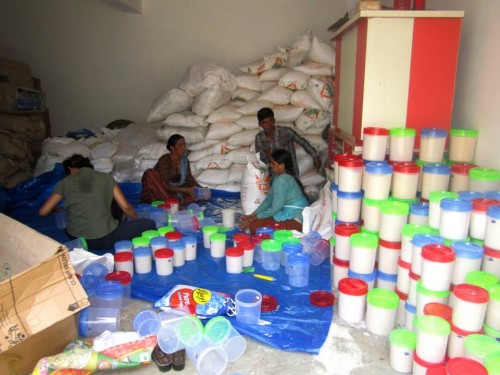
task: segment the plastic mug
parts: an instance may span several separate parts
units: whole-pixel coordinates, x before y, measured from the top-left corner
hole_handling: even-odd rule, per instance
[[[222,374],[227,367],[228,359],[226,351],[221,347],[212,345],[207,340],[203,339],[195,346],[186,348],[186,352],[188,357],[194,364],[199,374],[203,375]]]
[[[221,316],[213,318],[205,325],[205,337],[208,342],[216,346],[222,347],[225,351],[228,357],[228,362],[234,362],[242,356],[246,349],[246,341],[232,325],[229,320]]]
[[[262,295],[259,291],[251,289],[242,289],[237,292],[235,296],[236,312],[236,320],[241,323],[248,324],[257,324],[260,319],[261,308],[262,300]]]

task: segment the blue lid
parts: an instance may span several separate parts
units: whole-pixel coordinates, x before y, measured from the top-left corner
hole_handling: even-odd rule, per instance
[[[114,249],[117,250],[129,249],[133,248],[133,244],[132,241],[128,240],[122,240],[114,243]]]
[[[382,272],[378,270],[377,273],[377,278],[379,278],[382,280],[390,282],[396,282],[397,280],[397,274],[390,274]]]
[[[152,255],[152,251],[151,247],[147,246],[141,246],[143,247],[138,247],[133,250],[134,257],[135,256],[140,256],[138,257],[146,256],[150,256]]]
[[[359,199],[363,197],[363,191],[355,192],[348,192],[338,191],[337,194],[337,198],[350,199]]]
[[[86,275],[82,275],[80,279],[80,282],[85,291],[89,297],[93,296],[97,287],[99,284],[98,278],[94,275],[90,274]]]
[[[185,244],[186,245],[190,245],[197,244],[197,238],[193,236],[183,236],[182,240]]]
[[[120,282],[116,281],[105,281],[97,287],[95,295],[100,298],[106,300],[112,300],[122,298],[124,291],[124,287]]]
[[[455,251],[456,257],[471,259],[479,259],[483,257],[484,251],[482,246],[476,243],[465,241],[456,241],[451,244],[451,246]]]
[[[445,198],[440,201],[440,208],[443,210],[462,212],[471,212],[472,210],[472,202],[469,200],[467,200],[459,198]]]
[[[418,247],[423,247],[424,245],[431,244],[443,244],[445,240],[441,237],[433,234],[425,233],[418,233],[413,236],[412,240],[412,244]]]
[[[268,234],[272,237],[274,233],[274,229],[271,227],[260,227],[256,229],[256,234]]]
[[[101,283],[109,272],[106,266],[100,263],[92,263],[88,265],[87,265],[84,270],[83,269],[82,275],[93,275],[97,278],[99,283]]]
[[[168,241],[166,237],[158,236],[159,237],[155,237],[151,238],[150,243],[150,245],[165,245],[165,247],[168,243]]]
[[[367,173],[380,174],[392,174],[393,170],[392,166],[384,162],[368,162],[365,166],[365,170]]]
[[[332,183],[330,187],[331,190],[334,191],[338,191],[338,185],[334,183]]]
[[[183,251],[185,248],[185,244],[184,239],[182,239],[177,241],[171,242],[168,247],[175,251]]]
[[[500,191],[488,191],[484,193],[486,198],[490,198],[500,200]]]
[[[349,269],[348,272],[348,277],[353,278],[358,278],[366,282],[372,282],[374,281],[376,277],[377,271],[375,270],[371,273],[367,274],[363,274],[354,272]]]
[[[360,225],[360,221],[359,220],[355,222],[348,222],[342,221],[336,218],[335,221],[335,225],[346,223]]]
[[[451,167],[445,164],[437,163],[428,163],[430,164],[425,164],[423,167],[423,172],[435,174],[450,174],[451,172]]]
[[[415,202],[411,204],[410,205],[410,213],[415,215],[422,216],[429,216],[429,203],[427,202]]]
[[[423,128],[425,129],[421,129],[421,131],[420,135],[424,137],[433,137],[442,138],[447,137],[447,131],[442,129],[434,128]]]
[[[486,213],[488,217],[495,219],[500,219],[500,205],[494,205],[488,207]]]
[[[282,245],[282,251],[290,254],[302,252],[303,246],[301,243],[293,242],[284,242]]]
[[[290,254],[288,261],[289,266],[294,265],[303,265],[307,264],[308,265],[310,261],[309,260],[309,256],[303,253],[293,253],[295,254]]]
[[[407,301],[406,303],[405,301],[405,309],[409,312],[413,314],[416,314],[416,306],[412,305]]]
[[[78,326],[79,336],[84,337],[88,336],[87,335],[87,329],[88,311],[89,307],[88,307],[81,310],[79,315],[79,319]]]
[[[485,194],[481,192],[469,191],[461,191],[457,193],[460,199],[470,200],[478,198],[484,198],[485,196]]]

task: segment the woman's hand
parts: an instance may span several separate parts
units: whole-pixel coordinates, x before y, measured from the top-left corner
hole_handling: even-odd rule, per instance
[[[249,227],[250,223],[254,220],[256,219],[256,213],[253,213],[249,215],[243,215],[240,220],[239,230],[244,230]]]

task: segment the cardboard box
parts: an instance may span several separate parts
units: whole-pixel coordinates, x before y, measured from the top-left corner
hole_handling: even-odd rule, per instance
[[[60,353],[69,342],[77,337],[75,314],[89,305],[88,297],[77,279],[66,248],[56,241],[0,213],[0,370],[0,374],[27,374],[31,372],[39,359]]]

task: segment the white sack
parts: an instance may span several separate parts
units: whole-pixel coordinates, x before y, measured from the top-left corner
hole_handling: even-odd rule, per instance
[[[306,109],[299,117],[295,122],[296,127],[299,133],[303,133],[310,129],[320,129],[320,133],[327,125],[331,123],[332,117],[331,113],[328,111],[313,109]]]
[[[333,70],[331,65],[310,61],[308,62],[294,67],[295,70],[302,72],[311,76],[332,76],[333,74]]]
[[[171,114],[166,117],[163,123],[172,126],[176,126],[192,128],[201,127],[205,127],[208,125],[205,121],[205,117],[198,115],[188,111],[184,112],[180,112]]]
[[[334,82],[332,77],[314,77],[309,80],[308,86],[306,90],[314,99],[322,105],[323,109],[327,110],[332,111],[333,104],[334,88]]]
[[[299,65],[303,63],[307,57],[309,51],[311,47],[311,34],[310,30],[307,30],[306,33],[296,38],[290,47],[287,52],[287,67],[292,68]]]
[[[249,146],[254,143],[256,134],[261,130],[258,129],[247,129],[239,132],[231,136],[227,139],[227,144],[232,147],[236,148],[238,147]]]
[[[255,75],[246,74],[242,75],[236,76],[236,81],[238,88],[246,89],[256,91],[260,91],[261,84],[259,76]]]
[[[331,213],[332,211],[332,203],[331,192],[329,184],[326,184],[320,191],[318,200],[303,210],[303,233],[306,234],[311,231],[315,231],[319,233],[323,239],[328,240],[331,238],[333,225]]]
[[[335,49],[333,45],[321,40],[317,37],[313,36],[311,47],[309,51],[309,59],[313,61],[333,66],[335,66]]]
[[[64,159],[69,157],[75,154],[79,154],[85,157],[90,157],[90,150],[87,145],[80,141],[74,140],[73,138],[61,137],[56,137],[54,138],[47,138],[42,142],[41,151],[42,154],[50,154],[56,156],[62,157]]]
[[[189,152],[189,153],[187,157],[191,164],[199,161],[209,155],[209,149],[203,149],[205,150],[193,151]]]
[[[237,88],[231,95],[232,99],[236,100],[245,101],[250,101],[256,98],[260,95],[260,91],[262,90],[262,86],[261,89],[257,91],[241,88]]]
[[[229,173],[229,169],[223,169],[219,170],[213,169],[206,169],[201,172],[197,177],[197,181],[201,184],[208,184],[213,185],[222,184],[226,183]]]
[[[301,182],[304,187],[309,186],[316,186],[322,184],[326,179],[322,176],[314,169],[300,176],[300,178],[299,178]]]
[[[244,73],[251,74],[259,74],[265,71],[265,65],[263,59],[256,61],[244,66],[238,68],[238,70]]]
[[[157,128],[151,125],[147,124],[138,124],[134,123],[129,125],[120,132],[113,140],[114,145],[122,146],[130,148],[137,150],[147,145],[154,143],[158,141]]]
[[[278,81],[263,81],[265,82],[261,82],[261,90],[262,92],[267,90],[271,88],[271,87],[278,86]]]
[[[321,104],[316,100],[305,90],[294,91],[290,99],[291,106],[292,105],[296,107],[307,109],[318,109],[318,110],[323,108]]]
[[[205,139],[200,142],[191,144],[187,147],[189,151],[197,151],[204,150],[209,148],[213,145],[217,144],[220,141],[216,140],[207,140]]]
[[[157,135],[158,139],[166,141],[174,134],[179,134],[184,137],[189,150],[190,145],[199,143],[203,142],[205,136],[206,128],[193,128],[173,127],[165,125],[161,128],[157,130]]]
[[[230,167],[231,163],[225,156],[224,154],[212,154],[214,155],[209,155],[203,158],[196,163],[198,168],[205,169],[227,169]]]
[[[241,190],[241,201],[243,214],[246,215],[253,213],[260,205],[264,200],[270,188],[270,180],[267,166],[261,161],[258,154],[253,153],[248,155],[248,162],[242,177]]]
[[[301,90],[305,89],[310,78],[308,74],[295,70],[291,70],[284,75],[279,79],[279,86],[294,90]]]
[[[237,123],[237,124],[242,126],[245,129],[258,129],[259,127],[258,120],[256,115],[252,115],[250,116],[243,116],[235,122]]]
[[[276,105],[284,105],[289,104],[291,95],[294,94],[292,90],[279,86],[275,86],[265,91],[258,97],[258,101],[267,101],[272,103]]]
[[[274,104],[269,101],[252,100],[237,108],[237,111],[241,113],[241,114],[245,116],[252,115],[256,115],[259,110],[265,107],[272,108],[274,107]]]
[[[218,190],[222,190],[222,191],[238,193],[241,192],[241,183],[228,183],[224,184],[220,184],[215,186],[214,188]]]
[[[275,106],[273,109],[275,119],[277,123],[288,123],[293,122],[302,114],[303,108],[299,108],[291,105],[283,105],[281,106]]]
[[[235,149],[229,152],[226,156],[226,158],[232,162],[232,163],[246,165],[247,161],[248,163],[247,157],[250,152],[250,148],[248,145],[247,147],[243,147]]]
[[[157,160],[162,156],[167,153],[169,153],[169,151],[166,147],[166,143],[162,142],[156,142],[151,144],[150,144],[139,149],[137,153],[138,156],[144,159],[155,160]]]
[[[213,139],[220,140],[228,138],[232,135],[237,133],[243,129],[242,126],[235,123],[214,123],[209,126],[206,136],[206,139]]]
[[[233,122],[239,119],[243,115],[238,112],[234,106],[230,105],[225,105],[220,107],[214,111],[208,116],[207,121],[209,124],[215,123],[222,123]]]
[[[97,158],[99,159],[94,159],[91,161],[94,167],[94,170],[105,173],[111,173],[113,169],[114,165],[114,164],[110,158]]]
[[[186,110],[190,108],[193,102],[193,97],[186,92],[180,89],[174,88],[162,94],[155,99],[149,113],[147,118],[147,122],[156,122],[163,121],[169,114]]]
[[[90,157],[91,159],[110,158],[112,153],[112,146],[111,142],[103,142],[105,143],[101,143],[94,146],[90,149]]]
[[[211,89],[208,89],[203,92],[194,99],[192,106],[192,111],[197,114],[201,116],[207,116],[216,109],[224,105],[229,103],[231,100],[231,91],[228,91],[221,88],[215,88]]]
[[[259,79],[264,82],[271,81],[279,81],[280,78],[290,70],[286,68],[277,68],[275,69],[271,69],[264,72],[259,76]]]
[[[244,171],[246,168],[246,166],[241,164],[231,164],[229,171],[227,183],[236,183],[241,184],[242,179]]]
[[[232,74],[227,70],[212,63],[201,63],[192,65],[188,68],[181,80],[180,87],[182,89],[194,97],[198,96],[207,89],[220,89],[223,91],[234,91],[236,88],[236,80],[233,74]]]

